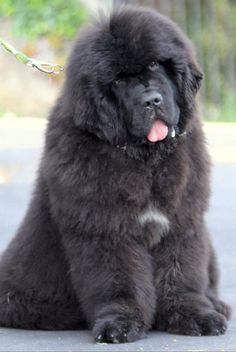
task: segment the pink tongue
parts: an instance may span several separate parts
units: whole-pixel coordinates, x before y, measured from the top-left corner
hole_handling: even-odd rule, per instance
[[[155,142],[160,141],[166,138],[168,134],[168,127],[163,121],[158,119],[153,124],[150,131],[149,132],[147,136],[147,139],[151,142]]]

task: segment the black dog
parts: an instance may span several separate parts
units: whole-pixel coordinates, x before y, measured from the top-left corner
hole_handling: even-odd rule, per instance
[[[64,89],[52,112],[47,130],[45,147],[33,196],[29,208],[16,236],[3,256],[0,267],[0,322],[1,326],[35,329],[78,329],[82,326],[92,327],[95,340],[101,342],[124,342],[139,339],[150,328],[188,335],[217,335],[225,332],[230,311],[227,305],[219,300],[217,293],[218,276],[215,258],[204,220],[204,214],[208,204],[209,188],[209,161],[201,125],[195,109],[195,98],[202,76],[196,64],[188,41],[183,34],[173,23],[157,13],[141,8],[124,8],[84,29],[77,40],[69,61]]]

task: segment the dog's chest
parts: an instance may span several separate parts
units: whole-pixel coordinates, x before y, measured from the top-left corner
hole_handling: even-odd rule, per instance
[[[140,226],[141,226],[143,234],[143,238],[146,245],[149,249],[151,249],[160,242],[161,238],[167,234],[170,228],[170,221],[167,215],[163,213],[164,212],[154,206],[149,206],[139,213],[137,217]]]

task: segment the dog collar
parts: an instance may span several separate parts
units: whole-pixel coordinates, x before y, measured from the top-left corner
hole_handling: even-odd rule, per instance
[[[182,137],[186,136],[187,132],[188,131],[184,131],[180,133],[176,131],[176,130],[173,126],[172,128],[172,132],[171,130],[170,136],[171,138]],[[115,147],[123,151],[126,151],[127,147],[127,145],[117,145],[119,144],[115,145]]]
[[[173,126],[170,133],[170,137],[173,138],[177,137],[175,136],[181,137],[185,136],[187,133],[186,131],[180,132],[182,133],[178,132],[178,127],[176,132],[176,128],[174,127]]]

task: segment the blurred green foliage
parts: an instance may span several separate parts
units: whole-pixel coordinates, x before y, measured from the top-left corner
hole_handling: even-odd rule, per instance
[[[86,21],[88,14],[86,8],[77,0],[2,0],[0,2],[0,17],[7,17],[12,19],[12,27],[14,34],[24,37],[31,40],[35,40],[41,36],[46,35],[55,39],[59,38],[62,39],[69,39],[73,37],[81,24]]]
[[[188,30],[188,34],[193,41],[197,48],[197,55],[204,72],[203,92],[203,96],[206,105],[211,104],[218,106],[226,115],[228,120],[230,111],[234,112],[233,118],[236,120],[236,97],[235,93],[236,89],[236,39],[236,1],[224,0],[216,0],[212,1],[207,0],[205,1],[200,1],[201,20],[198,24],[198,30],[195,32],[191,26],[191,18],[196,24],[196,19],[194,20],[194,11],[189,13]]]
[[[191,39],[196,49],[197,58],[204,73],[204,79],[200,93],[204,116],[207,120],[222,121],[236,121],[236,0],[155,0],[154,7],[178,23]],[[145,4],[145,1],[138,0],[135,2]]]

